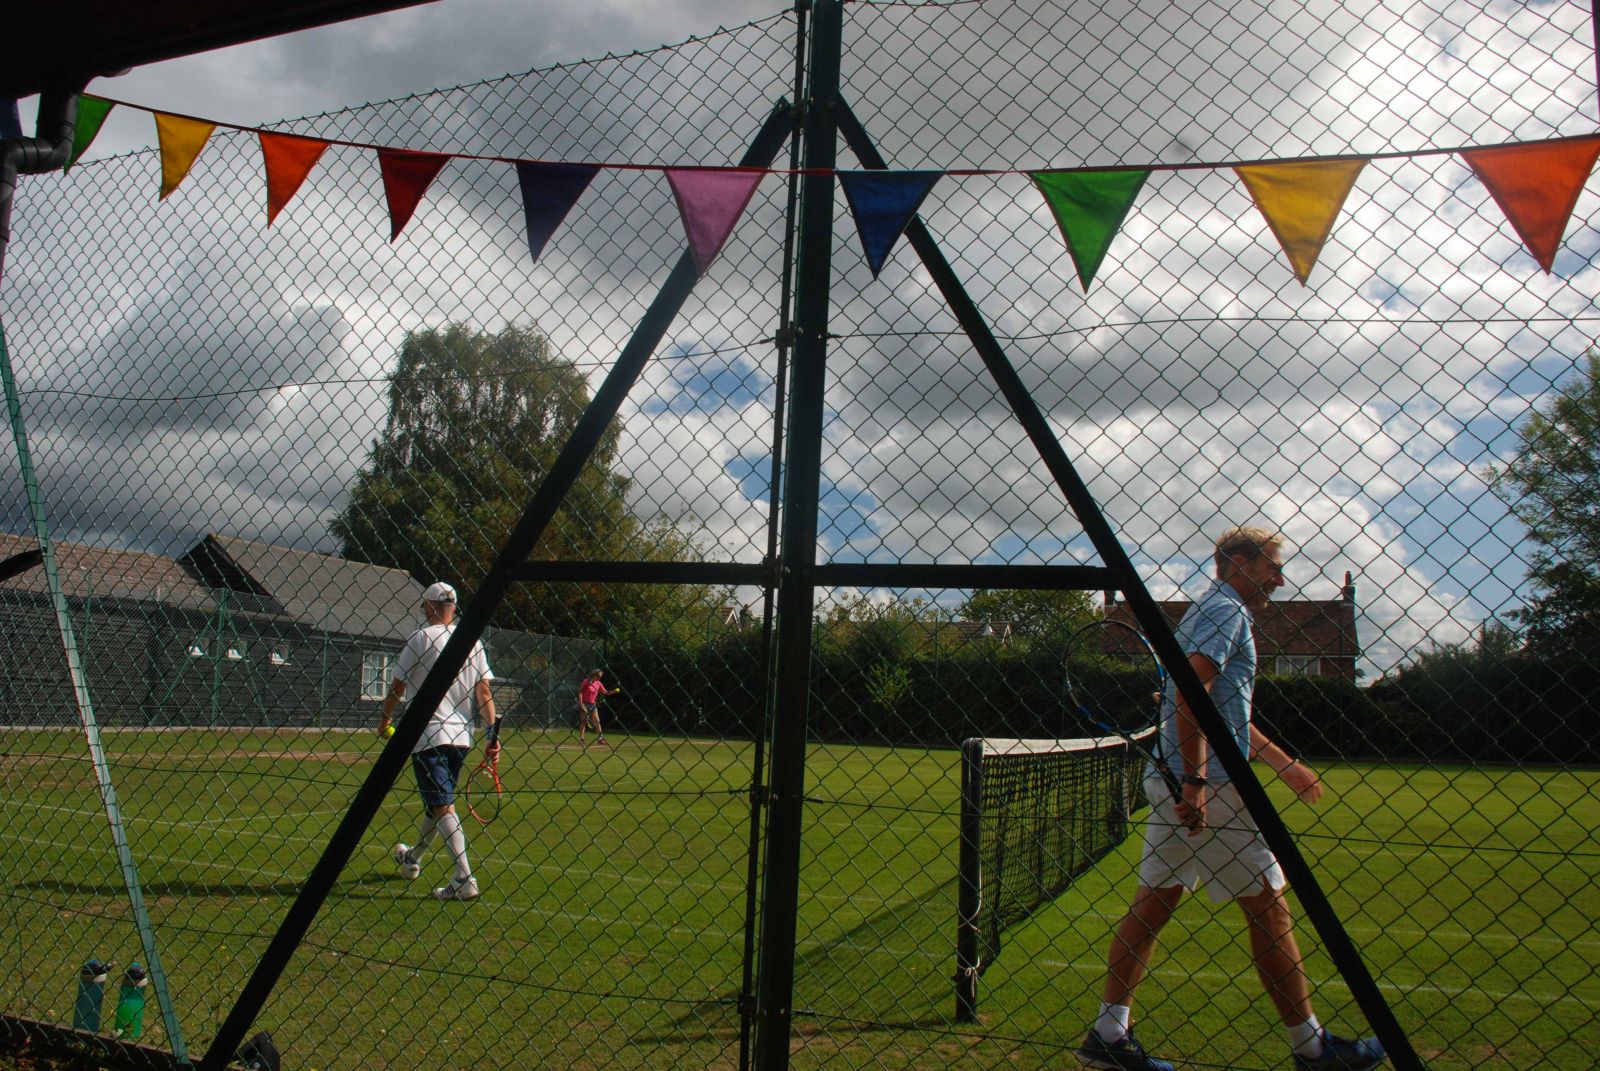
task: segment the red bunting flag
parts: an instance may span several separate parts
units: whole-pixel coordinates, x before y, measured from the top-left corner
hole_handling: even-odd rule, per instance
[[[395,240],[410,220],[421,198],[443,167],[452,157],[448,155],[396,149],[378,149],[378,154],[385,192],[391,216],[391,243]]]
[[[1548,274],[1578,198],[1600,154],[1600,136],[1589,136],[1561,142],[1532,145],[1518,145],[1463,151],[1462,156],[1482,182],[1537,262]]]
[[[698,273],[703,275],[720,251],[752,197],[765,172],[755,169],[667,168],[666,176],[676,199]]]
[[[260,131],[259,136],[266,175],[267,197],[267,223],[271,226],[276,216],[294,196],[309,173],[329,146],[329,142],[291,135],[276,134]]]

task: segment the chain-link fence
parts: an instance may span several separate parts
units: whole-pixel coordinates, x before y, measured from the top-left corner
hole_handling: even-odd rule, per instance
[[[1595,32],[1588,4],[1054,3],[850,4],[832,107],[796,109],[828,82],[811,5],[670,48],[568,65],[274,126],[335,143],[269,230],[255,133],[218,128],[178,191],[158,202],[160,155],[133,153],[22,181],[5,269],[5,337],[54,550],[55,598],[43,563],[2,568],[0,1010],[32,1032],[75,1024],[208,1063],[242,1006],[296,1067],[1054,1067],[1072,1064],[1102,1011],[1150,820],[1102,700],[1159,693],[1135,644],[1079,642],[1090,622],[1120,620],[1159,640],[1211,586],[1213,539],[1232,524],[1284,533],[1284,587],[1253,612],[1256,726],[1321,776],[1319,803],[1271,749],[1256,768],[1319,890],[1295,880],[1288,901],[1304,963],[1259,982],[1267,921],[1197,895],[1178,907],[1130,1004],[1142,1044],[1184,1067],[1289,1067],[1307,1006],[1337,1035],[1370,1035],[1375,996],[1426,1067],[1592,1067],[1600,1043],[1600,755],[1595,744],[1597,367],[1590,356],[1600,201],[1581,189],[1548,273],[1461,151],[1596,132]],[[463,817],[464,859],[401,770],[272,985],[248,996],[384,754],[375,730],[425,584],[505,588],[483,636],[504,733],[502,810],[490,826]],[[1232,164],[1359,156],[1362,167],[1304,286]],[[875,277],[842,197],[820,214],[800,142],[837,122],[838,169],[944,172]],[[1029,169],[1152,167],[1087,289]],[[740,164],[771,168],[712,266],[680,290],[683,230],[663,168]],[[513,159],[646,165],[602,168],[534,263]],[[393,243],[374,145],[454,154]],[[555,478],[570,485],[507,588],[492,567],[528,503]],[[1138,576],[1121,575],[1038,445],[1040,427],[1058,444]],[[8,453],[4,520],[7,557],[38,547],[22,472]],[[133,960],[152,968],[138,1027],[116,1021],[120,972]],[[78,999],[80,966],[115,959],[102,1012]],[[589,413],[622,387],[616,419],[569,465]],[[597,667],[608,690],[580,737],[579,688]],[[433,898],[468,866],[482,895],[473,903]],[[1030,742],[1097,739],[1082,763]],[[1026,772],[984,769],[971,740]],[[814,477],[815,531],[796,511]],[[1041,420],[1006,391],[1008,368]]]

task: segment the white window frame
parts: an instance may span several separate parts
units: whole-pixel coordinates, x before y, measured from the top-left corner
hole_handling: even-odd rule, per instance
[[[371,701],[381,701],[387,696],[389,689],[389,682],[395,656],[389,652],[363,651],[360,687],[362,700]],[[376,676],[371,672],[376,668]]]
[[[1321,656],[1301,654],[1277,654],[1275,662],[1275,673],[1280,676],[1321,677]]]

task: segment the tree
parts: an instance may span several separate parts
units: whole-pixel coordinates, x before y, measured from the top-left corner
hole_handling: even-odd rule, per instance
[[[1488,469],[1489,483],[1525,527],[1534,547],[1528,573],[1537,595],[1515,615],[1526,628],[1531,647],[1549,649],[1594,648],[1600,640],[1600,355],[1590,351],[1584,368],[1516,430],[1517,448],[1509,463]]]
[[[537,328],[511,325],[491,335],[459,323],[409,332],[400,348],[397,367],[389,379],[387,421],[349,495],[348,503],[329,525],[346,558],[404,569],[421,583],[444,579],[466,592],[476,589],[522,511],[574,429],[589,400],[587,381],[573,362],[560,356]],[[697,554],[692,541],[663,518],[640,520],[626,504],[631,481],[611,469],[617,453],[617,432],[608,430],[531,557],[551,559],[681,560]],[[520,584],[512,587],[496,623],[559,635],[609,635],[624,627],[631,632],[713,610],[722,593],[692,586]]]
[[[1058,644],[1072,630],[1088,622],[1094,614],[1088,592],[1073,590],[1039,590],[975,589],[957,610],[960,616],[970,621],[1009,622],[1019,643],[1029,647],[1041,644]]]

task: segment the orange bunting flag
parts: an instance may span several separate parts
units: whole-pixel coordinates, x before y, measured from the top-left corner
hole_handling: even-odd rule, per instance
[[[1287,256],[1297,278],[1304,286],[1319,256],[1342,206],[1367,160],[1358,159],[1260,164],[1234,167]]]
[[[1578,199],[1600,153],[1600,136],[1589,136],[1561,142],[1532,145],[1518,145],[1463,151],[1461,155],[1480,179],[1537,262],[1547,274],[1552,271],[1554,258]]]
[[[391,217],[391,243],[395,240],[410,220],[421,198],[446,163],[453,158],[449,155],[394,149],[379,149],[378,154],[384,187]]]
[[[270,133],[260,130],[259,135],[266,177],[267,197],[267,223],[270,228],[276,216],[294,196],[312,169],[329,146],[329,142],[296,136]]]
[[[160,150],[162,179],[160,197],[162,201],[181,184],[215,128],[215,124],[200,120],[154,112]]]

